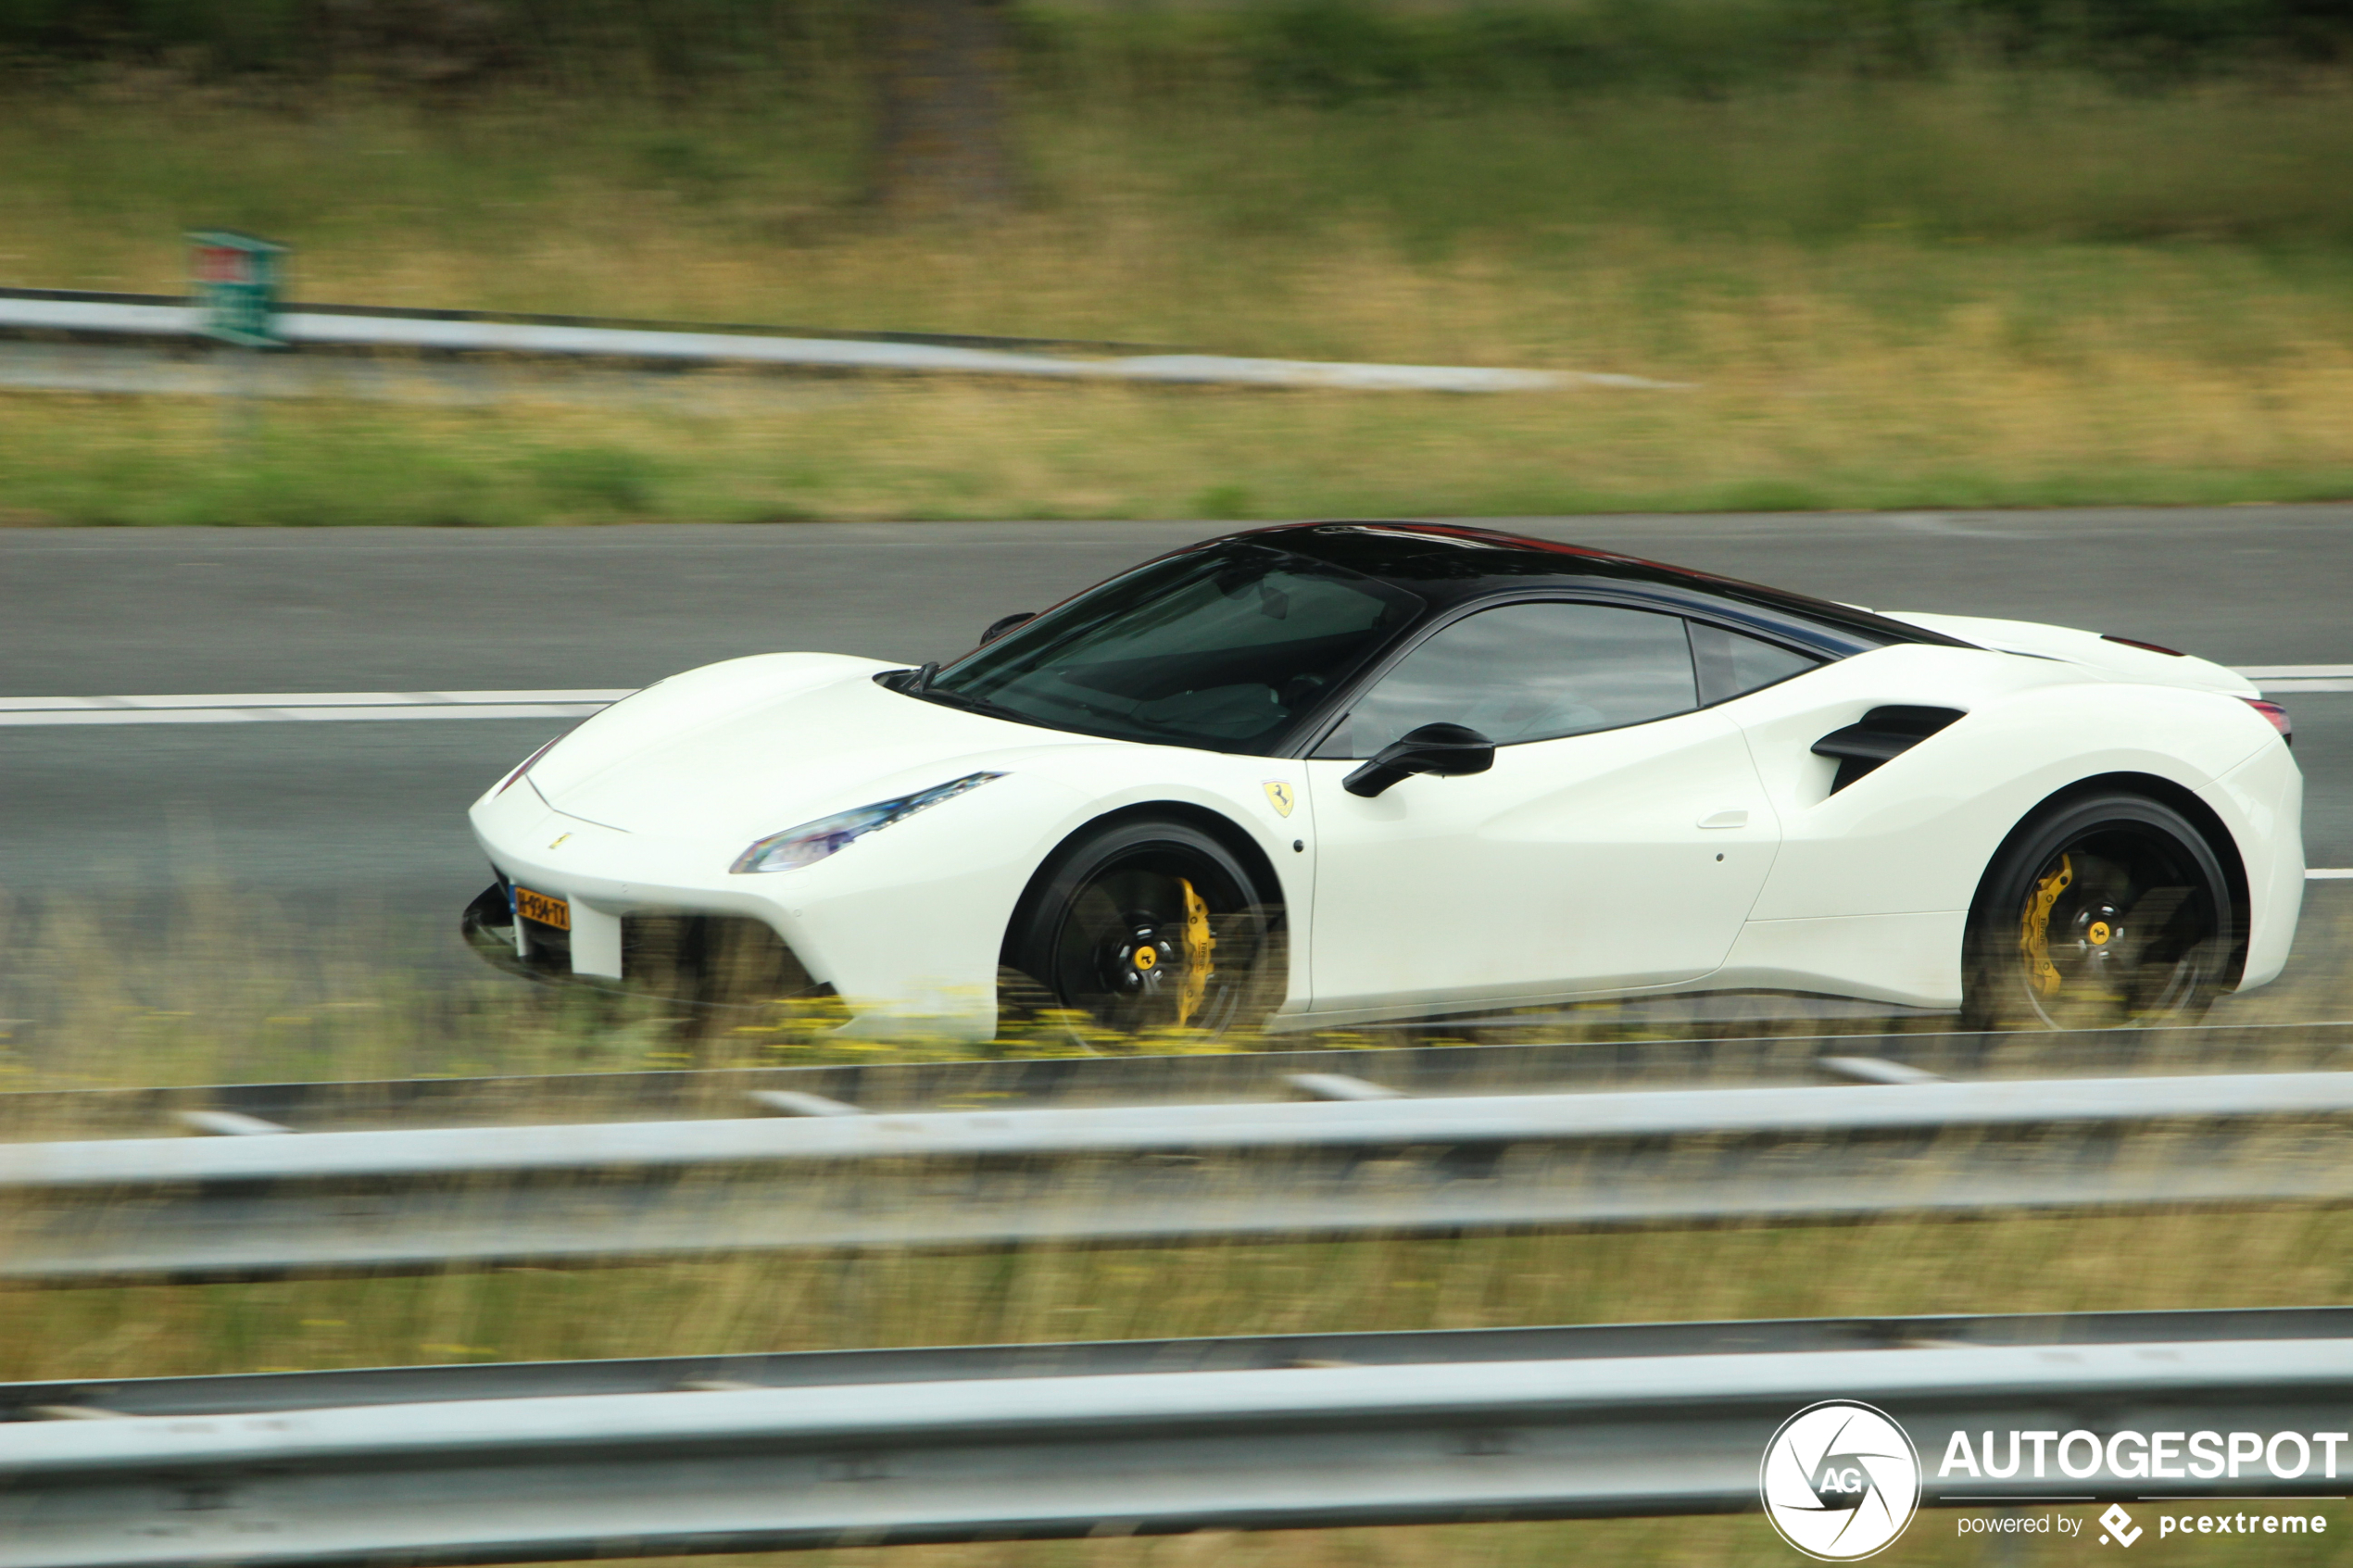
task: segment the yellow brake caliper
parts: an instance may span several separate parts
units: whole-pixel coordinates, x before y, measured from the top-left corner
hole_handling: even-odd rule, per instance
[[[1177,1026],[1187,1026],[1204,1000],[1208,983],[1214,972],[1213,954],[1216,940],[1211,929],[1208,907],[1189,882],[1180,880],[1187,909],[1184,940],[1186,969],[1178,998]]]
[[[2064,981],[2049,957],[2047,937],[2052,909],[2058,897],[2072,882],[2071,857],[2063,856],[2058,871],[2039,880],[2023,911],[2020,942],[2028,958],[2031,981],[2044,997],[2056,995]]]

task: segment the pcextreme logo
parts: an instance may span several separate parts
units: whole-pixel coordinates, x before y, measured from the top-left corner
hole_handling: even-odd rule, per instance
[[[1916,1449],[1899,1424],[1877,1408],[1853,1401],[1829,1400],[1807,1407],[1787,1420],[1768,1442],[1760,1468],[1760,1493],[1768,1516],[1782,1537],[1798,1551],[1820,1561],[1847,1562],[1872,1556],[1900,1537],[1918,1508],[1922,1469]]]

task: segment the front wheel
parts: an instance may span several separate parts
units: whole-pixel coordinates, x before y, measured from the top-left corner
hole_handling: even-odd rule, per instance
[[[2082,797],[2050,807],[2011,836],[1989,870],[1970,915],[1965,956],[1963,1023],[1974,1029],[2067,1029],[2196,1022],[2222,986],[2236,936],[2228,884],[2218,858],[2203,834],[2179,811],[2147,797],[2119,791]]]
[[[1129,1035],[1175,1027],[1218,1035],[1254,1026],[1281,997],[1272,971],[1277,966],[1279,911],[1238,858],[1214,837],[1179,821],[1142,820],[1119,823],[1088,835],[1065,852],[1022,902],[1005,945],[1009,966],[1034,981],[1051,1005],[1085,1013],[1101,1026]]]

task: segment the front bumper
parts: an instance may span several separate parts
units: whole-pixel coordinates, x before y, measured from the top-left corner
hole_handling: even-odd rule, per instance
[[[774,961],[756,985],[810,996],[829,984],[852,1016],[844,1032],[857,1037],[988,1040],[996,1031],[998,965],[1010,916],[1038,861],[1086,816],[1088,798],[1063,784],[1019,771],[865,836],[819,863],[781,872],[738,875],[727,868],[741,844],[696,836],[700,824],[683,815],[675,832],[632,832],[572,816],[547,804],[529,779],[477,803],[471,816],[477,838],[502,883],[568,901],[573,928],[568,936],[515,919],[504,897],[477,899],[470,922],[476,948],[503,968],[673,995],[662,947],[689,954],[687,993],[699,997],[713,968],[739,976],[751,953]],[[501,930],[513,953],[490,951]]]
[[[492,966],[532,980],[661,997],[692,1006],[716,1008],[754,1007],[776,1001],[833,996],[833,985],[813,978],[794,950],[762,922],[740,916],[650,913],[621,915],[619,974],[584,973],[575,966],[570,931],[517,914],[512,884],[503,874],[464,908],[459,931],[471,948]]]

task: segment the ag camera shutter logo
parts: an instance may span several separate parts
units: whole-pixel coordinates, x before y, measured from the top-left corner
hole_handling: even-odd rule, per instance
[[[1847,1562],[1872,1556],[1900,1537],[1918,1508],[1922,1470],[1917,1450],[1899,1424],[1877,1408],[1853,1401],[1831,1400],[1806,1407],[1784,1423],[1768,1444],[1760,1469],[1760,1492],[1767,1514],[1782,1538],[1797,1550],[1818,1561]]]

